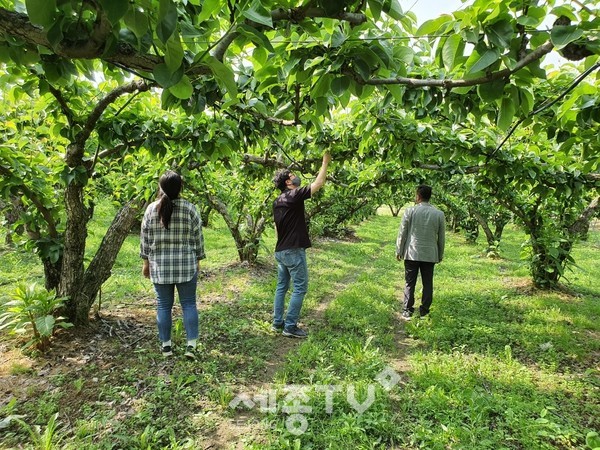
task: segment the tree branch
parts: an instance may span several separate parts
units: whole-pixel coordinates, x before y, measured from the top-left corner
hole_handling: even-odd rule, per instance
[[[48,83],[48,87],[50,92],[56,99],[61,109],[67,120],[70,127],[71,127],[76,123],[75,115],[68,105],[60,90],[56,88],[50,83]],[[42,77],[39,78],[42,79]]]
[[[588,227],[591,219],[597,215],[600,208],[600,197],[595,197],[577,219],[568,229],[570,235],[579,235],[583,234]]]
[[[494,156],[508,140],[520,125],[521,123],[555,104],[562,99],[579,84],[590,74],[594,71],[600,68],[600,63],[597,63],[588,69],[577,77],[575,81],[563,92],[553,100],[546,102],[526,116],[521,118],[514,124],[501,142],[496,148],[488,157],[488,159]]]
[[[55,49],[58,54],[69,54],[71,58],[77,59],[84,58],[92,54],[102,54],[105,50],[106,44],[109,37],[112,32],[112,26],[104,10],[100,9],[95,2],[87,1],[82,1],[82,10],[84,4],[88,4],[96,12],[96,19],[92,29],[88,36],[82,36],[83,39],[79,39],[75,42],[65,40],[61,41]]]
[[[554,47],[550,41],[530,52],[526,57],[522,59],[511,69],[507,68],[496,72],[492,72],[481,77],[470,79],[422,79],[402,77],[391,78],[373,79],[366,80],[349,66],[343,67],[341,72],[351,77],[358,83],[364,85],[372,85],[376,86],[383,85],[393,85],[398,84],[413,87],[441,87],[446,89],[450,89],[460,87],[468,87],[488,83],[497,80],[506,78],[552,51]]]
[[[32,202],[43,217],[48,227],[50,237],[55,238],[59,237],[57,230],[55,221],[50,210],[44,206],[42,201],[35,192],[28,187],[22,182],[17,187],[22,191],[24,196],[28,198]],[[8,178],[19,179],[10,170],[0,165],[0,173],[3,177]]]
[[[265,121],[276,125],[285,126],[295,126],[301,123],[294,120],[289,120],[281,119],[264,115],[258,112],[253,109],[247,109],[239,106],[235,108],[242,113],[247,113],[259,119],[265,120]]]
[[[96,42],[87,45],[87,41],[79,42],[77,46],[61,44],[55,49],[48,39],[46,33],[42,28],[32,24],[27,15],[0,8],[0,34],[8,35],[23,41],[33,47],[38,46],[49,49],[56,55],[69,59],[100,59],[134,69],[151,73],[155,66],[164,62],[162,57],[149,54],[139,54],[135,48],[125,42],[120,41],[115,52],[109,56],[104,56],[104,45],[100,45]],[[102,35],[105,24],[103,21],[101,26],[97,26],[93,39],[97,39]]]
[[[271,11],[271,18],[273,22],[288,20],[294,23],[298,23],[308,18],[330,18],[348,22],[354,25],[359,25],[367,21],[366,14],[358,13],[343,12],[338,14],[327,14],[324,9],[320,8],[306,8],[308,9],[296,8],[287,9],[279,8]],[[218,60],[222,62],[224,58],[225,53],[233,41],[240,35],[235,24],[220,38],[212,55]],[[267,28],[263,25],[247,19],[243,23],[250,26],[259,29]]]
[[[92,111],[88,117],[82,129],[76,136],[74,145],[70,145],[65,158],[67,163],[70,167],[74,167],[80,164],[84,151],[85,143],[93,131],[98,121],[106,108],[122,95],[138,91],[142,92],[150,89],[150,85],[143,80],[136,80],[127,84],[117,87],[102,99],[100,101]]]

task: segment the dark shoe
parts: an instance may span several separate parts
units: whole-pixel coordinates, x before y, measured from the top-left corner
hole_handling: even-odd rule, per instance
[[[184,354],[185,357],[189,360],[196,360],[196,356],[195,351],[197,349],[190,345],[188,345]]]
[[[401,316],[403,320],[408,321],[410,321],[412,318],[412,313],[409,311],[403,311]]]
[[[281,333],[284,329],[284,324],[283,322],[280,324],[272,324],[271,330],[274,332],[279,333]]]
[[[168,357],[173,355],[172,349],[171,346],[163,346],[161,350],[162,356],[164,357]]]
[[[296,326],[292,327],[294,328],[284,329],[282,335],[286,337],[301,338],[306,338],[308,337],[308,333],[300,328]]]

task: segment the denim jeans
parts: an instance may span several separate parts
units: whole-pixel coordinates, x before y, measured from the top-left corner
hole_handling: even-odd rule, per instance
[[[278,325],[284,323],[285,330],[292,330],[297,325],[303,301],[307,291],[308,285],[308,273],[306,257],[306,250],[303,248],[286,249],[279,252],[275,252],[275,258],[278,263],[278,277],[274,303],[273,324]],[[283,316],[285,304],[285,297],[290,285],[290,279],[293,284],[293,291],[290,300],[285,320]]]
[[[197,272],[190,281],[181,283],[171,284],[154,284],[154,288],[157,296],[157,322],[159,334],[159,338],[161,342],[166,342],[171,339],[172,319],[172,309],[174,302],[174,292],[176,286],[183,315],[183,319],[187,340],[198,339],[198,311],[196,303]]]
[[[420,271],[423,288],[421,304],[419,309],[421,315],[425,315],[429,313],[430,307],[432,303],[433,293],[433,279],[435,263],[431,262],[422,262],[418,261],[404,260],[405,272],[405,278],[404,301],[403,310],[414,313],[415,291],[418,275]]]

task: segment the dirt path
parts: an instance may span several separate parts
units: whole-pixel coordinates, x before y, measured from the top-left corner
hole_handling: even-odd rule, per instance
[[[253,410],[235,409],[232,417],[220,422],[214,432],[207,441],[206,450],[244,449],[243,441],[250,436],[264,436],[266,432],[261,422],[264,416],[259,411]],[[264,375],[250,383],[243,386],[243,393],[262,394],[267,395],[273,384],[273,380],[277,372],[284,367],[288,355],[304,342],[300,339],[286,338],[282,336],[275,336],[276,342],[273,346],[273,357],[267,363]],[[341,280],[336,283],[333,293],[321,299],[315,307],[308,311],[304,318],[304,322],[311,324],[311,328],[317,328],[325,322],[325,312],[331,303],[340,293],[349,288],[362,272],[354,272],[348,274]]]
[[[244,445],[242,441],[250,436],[260,436],[266,433],[260,422],[263,416],[260,412],[236,409],[233,416],[229,419],[220,422],[205,449],[217,450],[226,449],[243,449]],[[264,376],[254,382],[244,386],[244,392],[257,394],[266,393],[271,389],[276,373],[284,367],[287,356],[301,344],[302,340],[278,337],[273,349],[273,358],[268,362]],[[365,263],[363,271],[353,271],[344,275],[342,279],[335,283],[332,293],[322,298],[319,303],[307,312],[303,322],[310,324],[310,328],[317,329],[323,326],[325,322],[325,312],[338,295],[350,288],[363,273],[373,271],[373,267]],[[404,327],[404,323],[397,312],[398,318],[395,322],[394,334],[398,343],[398,347],[389,363],[391,368],[401,375],[410,367],[405,358],[414,346],[411,339],[407,337]],[[378,248],[370,257],[373,261],[380,256],[380,251],[388,242],[380,242]]]

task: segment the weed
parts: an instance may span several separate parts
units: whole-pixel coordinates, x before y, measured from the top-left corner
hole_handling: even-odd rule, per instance
[[[15,334],[31,333],[31,339],[23,346],[27,348],[34,346],[42,352],[47,350],[50,345],[50,339],[57,327],[68,328],[72,326],[61,317],[54,317],[55,312],[64,305],[63,304],[66,299],[57,297],[54,292],[43,289],[38,289],[34,283],[29,285],[19,284],[12,294],[12,299],[3,303],[0,307],[0,330],[7,328]]]

